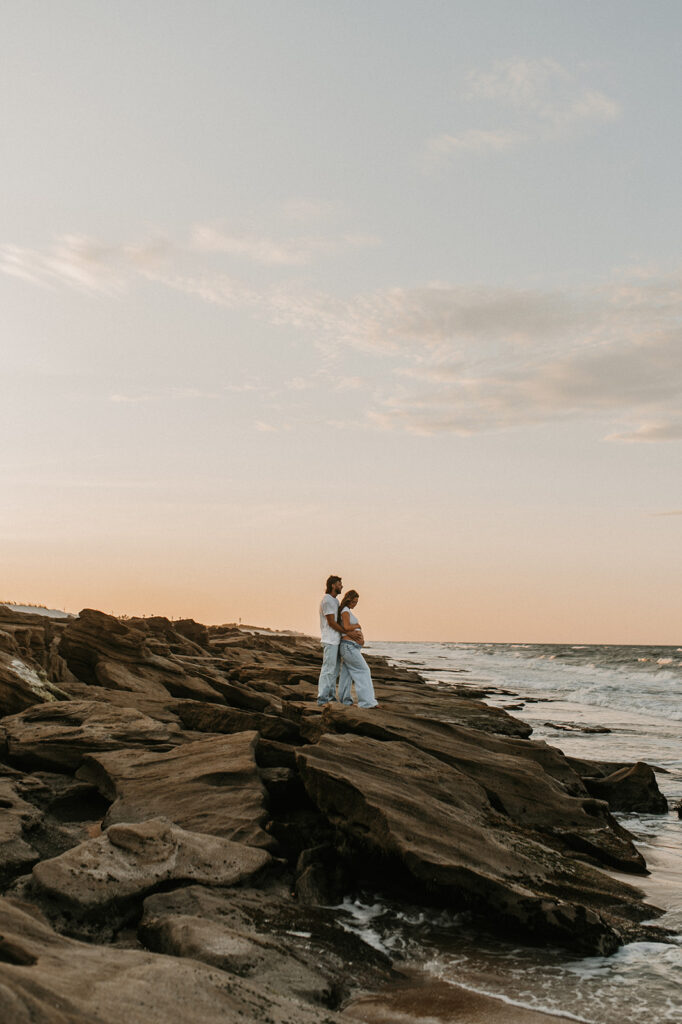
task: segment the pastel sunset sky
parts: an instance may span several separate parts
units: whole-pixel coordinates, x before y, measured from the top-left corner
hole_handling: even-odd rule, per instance
[[[666,643],[682,642],[682,307],[680,181],[682,162],[682,6],[678,0],[105,0],[5,0],[0,7],[1,155],[0,600],[224,622],[237,620],[314,633],[324,578],[333,571],[360,592],[359,616],[370,639]]]

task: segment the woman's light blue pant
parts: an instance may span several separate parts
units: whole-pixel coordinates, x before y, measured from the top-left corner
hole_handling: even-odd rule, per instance
[[[336,683],[339,672],[339,645],[327,644],[323,643],[323,661],[319,677],[318,688],[318,704],[323,705],[336,699]]]
[[[342,663],[339,681],[339,702],[348,705],[352,704],[351,689],[351,681],[355,684],[358,706],[364,708],[371,708],[376,707],[378,703],[375,696],[369,667],[362,654],[360,646],[348,640],[341,640],[340,647]]]

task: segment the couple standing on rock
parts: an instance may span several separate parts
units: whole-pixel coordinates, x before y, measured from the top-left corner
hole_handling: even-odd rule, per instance
[[[336,682],[339,678],[338,699],[343,705],[352,705],[351,682],[355,684],[358,706],[362,708],[373,708],[378,706],[374,692],[370,670],[362,654],[364,639],[360,624],[353,612],[359,598],[357,591],[349,589],[339,605],[338,595],[342,592],[342,579],[331,574],[326,581],[326,590],[320,605],[320,624],[323,653],[323,661],[318,683],[318,704],[322,706],[336,700]]]

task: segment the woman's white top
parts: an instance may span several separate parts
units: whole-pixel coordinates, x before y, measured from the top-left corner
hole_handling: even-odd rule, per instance
[[[350,608],[347,605],[342,611],[342,615],[347,611],[351,625],[356,625],[359,621]]]

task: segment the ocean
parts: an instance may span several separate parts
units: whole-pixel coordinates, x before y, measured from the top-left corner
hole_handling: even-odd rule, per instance
[[[442,980],[531,1009],[560,1014],[591,1024],[679,1024],[682,1020],[682,822],[672,808],[682,800],[682,647],[517,644],[372,642],[367,652],[387,656],[391,662],[417,670],[427,681],[491,689],[487,703],[504,708],[533,726],[533,739],[544,740],[574,757],[621,762],[644,761],[665,770],[656,778],[671,807],[668,815],[617,814],[617,818],[632,834],[650,869],[649,877],[620,876],[643,891],[648,901],[666,912],[657,922],[676,933],[667,941],[631,943],[609,957],[576,958],[563,950],[522,947],[474,932],[464,919],[447,913],[426,913],[417,907],[388,905],[368,894],[344,904],[346,924],[372,944]]]

